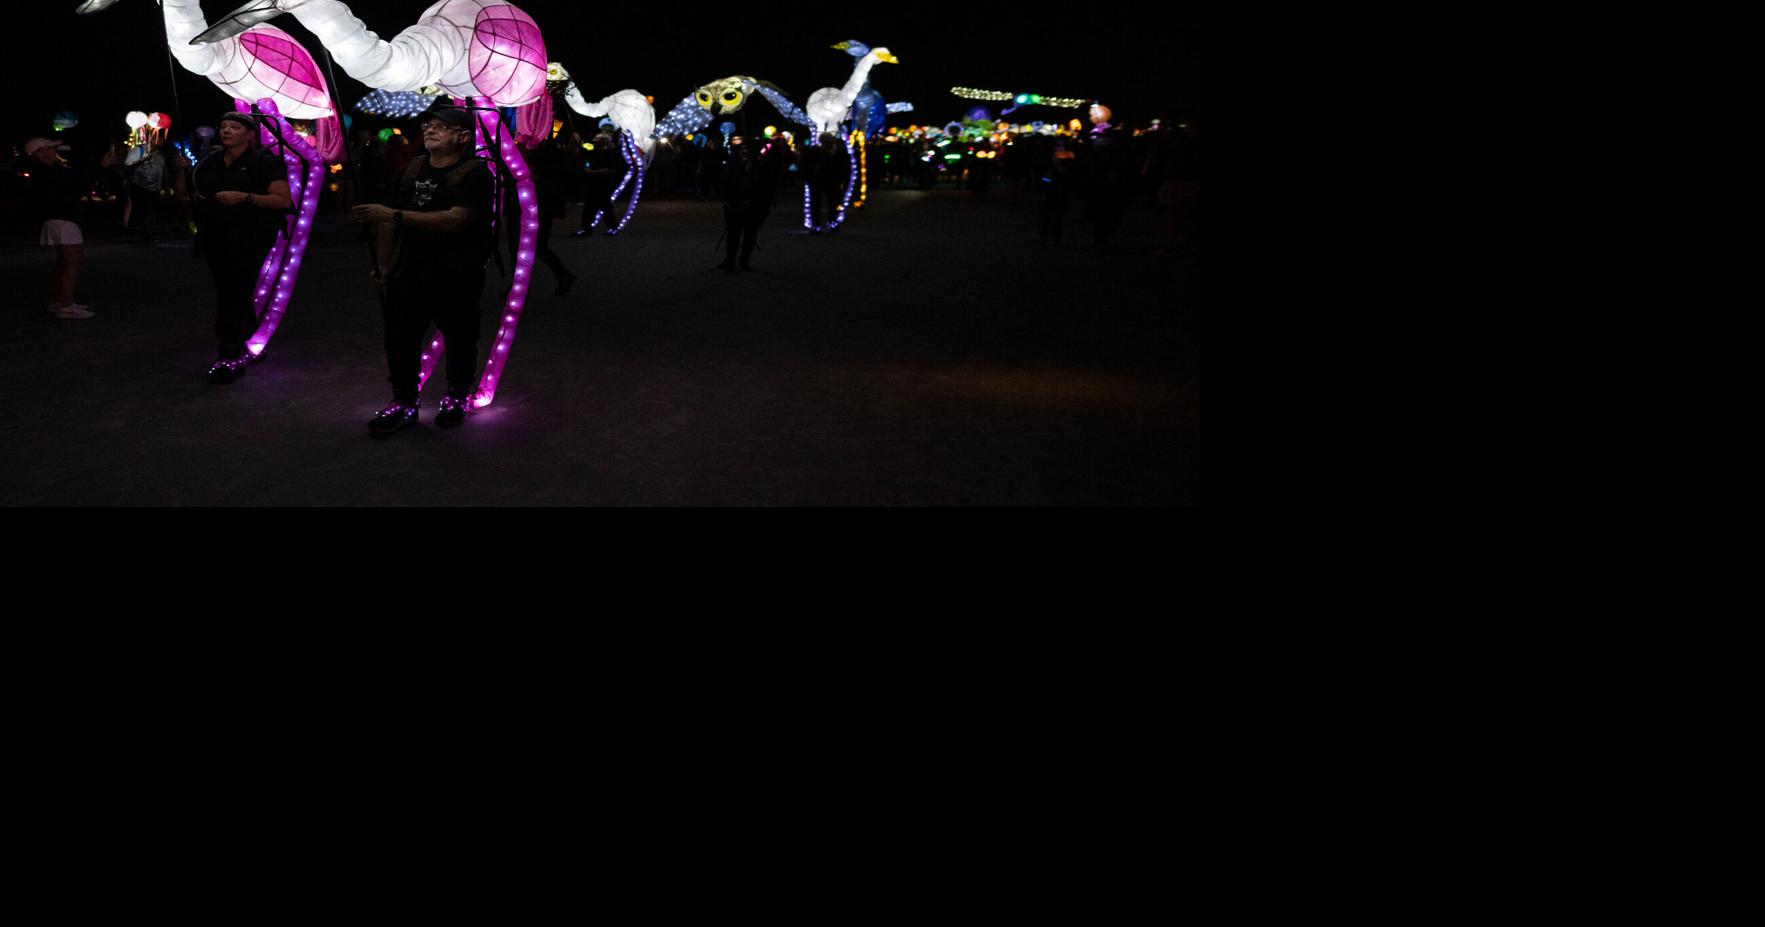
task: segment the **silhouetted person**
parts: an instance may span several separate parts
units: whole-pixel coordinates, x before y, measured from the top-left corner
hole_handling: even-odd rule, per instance
[[[623,163],[618,157],[614,138],[604,130],[594,137],[583,175],[583,187],[585,196],[580,225],[575,235],[579,237],[593,235],[596,217],[610,218],[613,211],[611,196],[616,187]]]
[[[550,269],[557,281],[555,295],[566,294],[578,277],[567,269],[559,257],[549,246],[554,221],[563,217],[566,211],[565,193],[570,184],[573,161],[565,147],[568,140],[543,140],[534,148],[524,153],[535,188],[538,222],[535,257]],[[517,259],[521,227],[519,206],[515,185],[509,184],[504,213],[508,231],[511,267]]]
[[[1118,230],[1138,176],[1138,165],[1134,157],[1130,138],[1123,130],[1113,129],[1093,134],[1090,181],[1088,185],[1090,216],[1093,222],[1094,244],[1100,250],[1105,249]]]
[[[257,327],[256,291],[262,266],[292,204],[284,161],[279,155],[259,145],[260,126],[252,116],[232,111],[222,116],[217,128],[221,145],[195,168],[192,184],[200,236],[217,293],[215,333],[219,343],[218,357],[207,373],[211,383],[225,384],[237,379],[250,359],[245,342]]]
[[[720,268],[728,273],[751,270],[751,256],[756,247],[758,230],[770,210],[775,179],[769,159],[763,161],[758,155],[758,151],[740,136],[734,136],[731,142],[729,159],[723,170],[720,187],[724,202],[726,257]]]
[[[1040,244],[1047,246],[1050,240],[1058,247],[1062,241],[1067,210],[1073,195],[1079,185],[1079,154],[1076,141],[1057,137],[1050,139],[1037,139],[1043,153],[1040,180],[1042,201],[1039,212]]]
[[[820,231],[837,216],[850,175],[850,161],[835,135],[828,133],[820,136],[817,144],[806,149],[800,170],[805,172],[805,182],[810,185],[812,231]]]
[[[351,210],[357,221],[379,224],[377,272],[372,282],[383,291],[384,340],[393,398],[368,424],[372,435],[387,436],[418,420],[422,345],[431,321],[444,337],[447,390],[435,420],[440,427],[457,426],[467,419],[479,379],[476,349],[481,327],[480,300],[485,279],[485,264],[495,249],[489,226],[494,197],[491,168],[473,153],[474,125],[464,109],[440,105],[424,116],[422,135],[426,151],[395,181],[387,205],[360,205]]]
[[[83,236],[76,219],[82,184],[76,172],[58,156],[58,142],[44,138],[34,138],[25,143],[26,160],[21,169],[25,199],[33,220],[38,223],[40,244],[55,249],[55,263],[50,280],[47,309],[50,314],[62,319],[90,319],[95,314],[74,300],[74,292],[83,258]]]

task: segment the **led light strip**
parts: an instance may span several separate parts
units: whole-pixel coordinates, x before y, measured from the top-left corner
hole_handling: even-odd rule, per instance
[[[852,209],[862,208],[867,201],[868,191],[867,148],[867,140],[862,132],[854,131],[851,136],[856,140],[859,166],[860,165],[858,194],[857,198],[852,204]]]
[[[844,196],[835,216],[824,226],[817,227],[813,221],[812,205],[813,199],[812,184],[806,178],[804,188],[804,218],[805,228],[818,232],[825,232],[835,230],[844,222],[857,184],[859,167],[859,158],[853,147],[851,136],[845,136],[844,140],[850,166],[850,173],[844,192]]]
[[[259,325],[246,343],[247,352],[254,358],[260,356],[277,329],[288,307],[294,285],[298,278],[302,258],[309,242],[311,223],[316,214],[326,166],[323,160],[304,138],[298,135],[269,97],[256,102],[259,112],[274,120],[286,144],[283,149],[291,200],[298,205],[292,224],[285,226],[267,255],[260,270],[259,285],[254,299]],[[236,111],[250,114],[252,107],[243,100],[235,100]],[[262,133],[268,144],[275,144],[276,138],[265,128]],[[305,179],[300,178],[304,161]]]
[[[1020,105],[1037,104],[1063,108],[1073,108],[1085,105],[1088,101],[1084,99],[1051,97],[1036,94],[999,92],[960,87],[953,87],[951,93],[960,97],[991,102],[1015,101]]]
[[[522,314],[535,260],[539,223],[536,194],[530,171],[515,141],[500,121],[499,113],[490,98],[482,96],[456,102],[463,107],[470,105],[475,116],[477,149],[486,150],[488,137],[496,139],[494,150],[515,180],[520,210],[521,230],[512,281],[502,313],[503,317],[478,387],[469,400],[474,408],[484,408],[492,403]],[[444,340],[438,332],[422,357],[419,390],[433,372],[445,348]],[[500,249],[503,230],[498,228],[496,239]]]
[[[608,199],[609,207],[615,202],[634,178],[636,183],[624,214],[616,227],[604,233],[609,236],[615,236],[623,231],[634,215],[642,190],[646,167],[641,151],[637,147],[635,139],[629,132],[621,130],[619,134],[620,152],[628,167],[626,174]],[[588,227],[592,229],[598,226],[606,210],[604,209],[597,213]]]

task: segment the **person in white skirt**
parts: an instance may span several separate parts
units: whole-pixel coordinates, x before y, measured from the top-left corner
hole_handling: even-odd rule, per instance
[[[55,248],[55,263],[49,286],[48,312],[60,319],[89,319],[95,316],[89,308],[75,302],[74,293],[83,257],[83,237],[76,219],[81,186],[74,171],[58,154],[66,148],[50,138],[33,138],[26,143],[24,150],[30,162],[26,174],[28,201],[41,222],[40,245]]]

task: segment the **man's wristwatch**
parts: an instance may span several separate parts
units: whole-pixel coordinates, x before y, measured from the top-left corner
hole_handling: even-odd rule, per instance
[[[249,206],[253,204],[254,200],[254,195],[250,193],[247,193],[244,203]]]
[[[393,224],[397,227],[401,227],[404,217],[404,212],[401,210],[395,210],[393,218]]]

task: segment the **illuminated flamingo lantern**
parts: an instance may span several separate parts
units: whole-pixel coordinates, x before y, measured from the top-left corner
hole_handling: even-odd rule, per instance
[[[521,230],[514,273],[495,343],[472,401],[479,408],[491,404],[512,344],[530,283],[538,232],[538,206],[530,172],[514,138],[498,119],[497,107],[519,107],[538,101],[546,92],[547,59],[540,30],[529,15],[503,0],[440,0],[421,13],[416,24],[384,42],[338,0],[254,0],[223,18],[222,22],[196,38],[198,42],[219,42],[286,12],[294,16],[328,49],[340,67],[375,91],[409,91],[435,84],[474,111],[479,149],[487,148],[514,179],[521,211]],[[423,357],[420,384],[432,373],[445,345],[438,334]]]
[[[847,150],[851,172],[838,210],[824,227],[817,227],[813,221],[811,205],[813,193],[809,184],[804,185],[804,226],[812,231],[827,231],[837,228],[844,220],[858,183],[859,157],[843,127],[850,118],[853,105],[868,82],[871,69],[878,63],[898,64],[899,60],[884,47],[866,52],[859,58],[846,84],[839,88],[823,88],[811,94],[806,109],[814,124],[818,139],[822,134],[840,133]]]
[[[588,103],[562,64],[552,63],[548,76],[551,81],[569,81],[565,92],[566,101],[572,110],[587,117],[607,117],[619,131],[620,153],[628,167],[624,177],[608,199],[609,203],[615,202],[628,186],[632,184],[632,193],[624,215],[608,235],[616,235],[624,229],[634,215],[641,193],[648,165],[654,158],[657,143],[651,136],[655,126],[655,112],[647,97],[633,89],[622,90],[595,103]],[[600,222],[602,214],[598,213],[586,226],[594,229]]]
[[[860,176],[857,194],[851,203],[851,208],[860,208],[866,204],[868,192],[867,155],[868,140],[877,138],[885,131],[887,118],[890,114],[909,113],[915,110],[914,104],[907,102],[888,103],[867,79],[852,106],[850,119],[857,148]],[[857,40],[849,40],[835,45],[834,49],[843,51],[853,58],[863,58],[872,51],[867,45]]]
[[[237,111],[264,116],[263,142],[267,146],[281,143],[294,214],[264,259],[254,300],[259,325],[245,345],[251,358],[260,355],[276,331],[290,301],[317,208],[326,161],[339,162],[343,156],[342,140],[325,82],[310,54],[286,32],[269,25],[256,25],[224,41],[206,45],[190,44],[208,26],[198,0],[161,0],[164,20],[172,54],[185,69],[203,76],[234,98]],[[316,150],[289,125],[288,118],[315,120],[323,154]],[[75,11],[84,16],[113,6],[118,0],[88,0]],[[170,119],[155,113],[143,121],[148,128]]]

